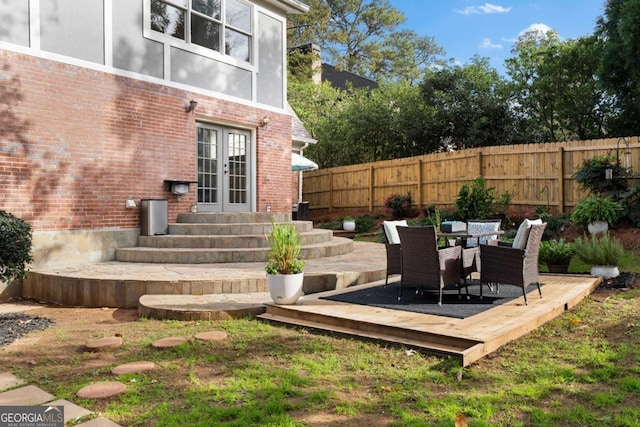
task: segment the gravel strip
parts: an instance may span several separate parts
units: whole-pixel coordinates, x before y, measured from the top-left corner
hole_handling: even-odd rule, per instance
[[[32,331],[44,330],[55,323],[47,318],[20,313],[6,313],[4,314],[0,314],[0,347],[8,345]]]

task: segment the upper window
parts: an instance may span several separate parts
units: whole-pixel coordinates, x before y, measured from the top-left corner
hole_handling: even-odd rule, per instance
[[[151,0],[151,29],[172,37],[222,53],[243,61],[251,62],[251,43],[252,31],[250,6],[239,0]]]

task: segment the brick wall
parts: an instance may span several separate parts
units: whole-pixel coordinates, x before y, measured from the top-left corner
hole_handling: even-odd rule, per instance
[[[139,209],[125,209],[126,199],[158,198],[169,198],[169,221],[174,221],[178,213],[187,212],[194,201],[194,188],[179,200],[163,189],[163,179],[195,180],[195,119],[250,129],[256,132],[258,210],[263,210],[268,201],[273,211],[290,211],[292,193],[290,173],[290,116],[146,82],[7,51],[0,52],[0,208],[26,220],[36,230],[65,230],[139,226]],[[184,109],[190,99],[198,100],[196,112],[186,113]],[[263,116],[270,116],[269,124],[262,128],[257,125]]]

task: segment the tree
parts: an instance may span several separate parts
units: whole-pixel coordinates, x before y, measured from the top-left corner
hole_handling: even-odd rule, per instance
[[[617,136],[640,135],[640,0],[607,0],[604,15],[597,20],[596,34],[603,44],[603,48],[598,75],[604,86],[615,99],[616,114],[610,124],[612,133]]]
[[[391,6],[387,0],[309,0],[310,11],[306,14],[292,16],[289,25],[288,41],[290,49],[311,43],[318,45],[322,50],[322,55],[327,57],[327,61],[338,68],[377,81],[407,81],[411,83],[418,81],[423,70],[437,61],[435,56],[444,54],[431,37],[421,37],[411,30],[399,30],[399,26],[405,21],[404,14]]]
[[[606,124],[610,111],[611,100],[602,89],[596,76],[600,54],[600,45],[596,37],[586,37],[575,40],[561,41],[556,32],[553,30],[543,34],[532,30],[522,35],[512,51],[514,56],[506,60],[508,73],[512,78],[513,104],[518,117],[524,142],[543,142],[604,137],[606,133]]]
[[[507,144],[511,142],[513,131],[513,118],[507,102],[506,82],[489,64],[488,59],[475,56],[470,64],[462,66],[451,66],[428,73],[421,87],[425,108],[432,112],[429,136],[431,140],[428,145],[434,148],[429,152],[471,148],[481,146]]]

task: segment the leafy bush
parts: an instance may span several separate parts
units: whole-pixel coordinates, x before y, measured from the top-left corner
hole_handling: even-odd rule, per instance
[[[487,188],[486,183],[483,177],[477,177],[470,187],[468,183],[463,184],[458,194],[456,205],[458,209],[458,214],[463,220],[476,219],[484,219],[493,214],[503,212],[511,201],[513,195],[506,191],[496,199],[495,188],[491,187]]]
[[[611,238],[607,233],[601,236],[593,235],[590,238],[586,237],[579,237],[574,241],[574,245],[577,257],[584,262],[591,265],[604,266],[619,266],[623,259],[625,254],[625,250],[619,239]]]
[[[580,188],[582,189],[601,196],[608,196],[617,199],[621,193],[627,190],[627,183],[626,179],[629,175],[629,171],[620,165],[618,161],[614,156],[608,155],[598,155],[589,159],[585,159],[581,167],[574,173],[573,178],[580,184]],[[606,169],[612,169],[612,179],[606,179]]]
[[[573,243],[567,242],[563,239],[557,240],[547,240],[541,242],[539,252],[539,262],[549,265],[568,265],[571,259],[575,254],[575,248]]]
[[[365,233],[373,231],[375,227],[375,222],[371,217],[364,215],[366,216],[360,216],[355,219],[356,227],[356,231],[359,233]]]
[[[269,243],[270,251],[268,255],[268,262],[265,269],[268,274],[297,274],[302,272],[305,264],[300,255],[301,246],[300,237],[293,224],[289,223],[287,224],[272,224],[271,230],[267,237]]]
[[[412,197],[410,193],[405,194],[407,195],[394,194],[390,195],[385,201],[385,212],[390,213],[394,219],[400,219],[408,217],[409,212],[412,206]]]
[[[27,265],[33,261],[31,253],[32,243],[32,231],[30,225],[23,220],[7,212],[0,210],[0,281],[9,282],[14,279],[21,278],[25,276],[27,269]]]
[[[584,226],[592,222],[599,221],[605,221],[611,224],[615,224],[622,215],[623,209],[621,205],[610,198],[596,195],[591,195],[593,196],[581,200],[574,208],[570,218],[576,223]]]
[[[572,224],[571,215],[567,213],[562,213],[555,215],[549,215],[543,218],[543,222],[547,223],[543,237],[548,240],[554,239],[558,239],[564,229]]]

